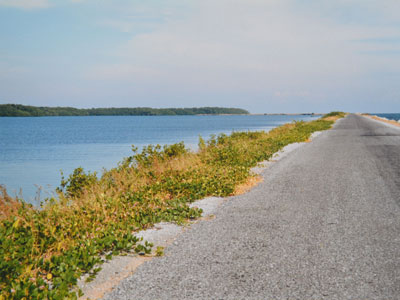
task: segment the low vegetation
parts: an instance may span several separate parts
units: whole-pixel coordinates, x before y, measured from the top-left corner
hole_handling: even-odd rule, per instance
[[[306,141],[313,132],[330,128],[333,122],[325,119],[310,122],[296,122],[279,127],[267,132],[235,132],[230,135],[221,134],[205,141],[200,137],[198,153],[188,151],[183,143],[165,146],[147,146],[140,152],[133,146],[132,156],[126,158],[116,167],[106,172],[99,178],[79,168],[67,178],[63,178],[59,191],[59,199],[48,199],[38,208],[8,196],[4,188],[0,188],[0,299],[76,299],[81,293],[76,287],[77,280],[83,273],[89,273],[92,279],[99,270],[99,263],[125,251],[134,251],[140,254],[150,254],[152,245],[137,239],[132,233],[148,228],[161,221],[174,222],[180,224],[201,216],[201,210],[194,208],[189,208],[188,203],[209,196],[225,196],[234,195],[236,188],[254,178],[249,169],[259,162],[270,159],[272,155],[290,143]],[[163,255],[163,249],[158,248],[155,255]]]
[[[168,115],[193,115],[210,114],[214,115],[221,114],[250,114],[247,110],[236,108],[210,107],[190,108],[162,108],[158,109],[145,107],[127,108],[101,108],[79,109],[71,107],[42,107],[28,106],[17,104],[0,104],[0,117],[28,117],[51,116],[129,116],[145,116]]]
[[[346,114],[345,112],[335,111],[324,115],[323,118],[325,119],[334,117],[335,118],[343,118]]]

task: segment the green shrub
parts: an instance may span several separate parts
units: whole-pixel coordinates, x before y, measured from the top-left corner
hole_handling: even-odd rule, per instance
[[[96,172],[92,173],[89,172],[86,174],[83,169],[84,168],[78,167],[73,172],[66,180],[64,177],[63,172],[61,172],[62,178],[60,187],[56,189],[60,192],[65,192],[68,196],[72,198],[80,196],[82,192],[85,188],[94,184],[97,180]]]
[[[322,118],[332,117],[336,117],[343,118],[346,114],[343,112],[338,111],[334,111],[332,112],[331,112],[327,114],[325,114]]]

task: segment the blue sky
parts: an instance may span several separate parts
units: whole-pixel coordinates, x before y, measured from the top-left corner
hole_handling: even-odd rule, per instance
[[[0,0],[0,103],[17,103],[33,105],[89,107],[133,107],[140,106],[163,107],[222,106],[247,108],[253,113],[276,112],[324,112],[334,110],[358,112],[400,112],[400,0],[390,0],[178,0]]]

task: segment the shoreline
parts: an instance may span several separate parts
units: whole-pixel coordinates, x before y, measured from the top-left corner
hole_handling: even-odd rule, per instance
[[[365,114],[363,114],[361,115],[377,121],[384,122],[384,123],[392,125],[400,128],[400,122],[394,120],[390,120],[385,118],[379,117],[375,115]]]
[[[226,114],[222,113],[220,114],[214,113],[216,114],[170,114],[148,115],[142,115],[138,114],[130,115],[125,114],[115,115],[111,114],[105,115],[107,114],[101,115],[50,115],[28,116],[6,116],[0,115],[0,118],[25,118],[58,117],[173,117],[196,116],[312,116],[318,117],[324,115],[324,113],[252,113],[244,114],[246,113],[236,114]]]

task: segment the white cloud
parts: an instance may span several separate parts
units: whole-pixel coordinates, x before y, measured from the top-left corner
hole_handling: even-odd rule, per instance
[[[292,1],[300,3],[300,8],[303,7],[311,14],[318,15],[325,17],[338,19],[347,23],[360,23],[366,25],[368,24],[382,26],[388,25],[392,21],[397,23],[400,17],[400,2],[397,0],[382,0],[378,1],[374,0],[337,0],[333,1],[327,0],[310,0],[305,5],[304,1],[296,0]]]
[[[132,22],[120,20],[115,20],[109,19],[101,22],[100,21],[100,25],[109,27],[125,33],[132,32],[135,26],[136,25]]]
[[[2,57],[0,55],[0,78],[5,79],[22,77],[20,76],[24,75],[29,74],[31,70],[29,68],[19,65],[12,65],[1,61]]]
[[[0,6],[13,7],[15,8],[26,9],[45,8],[49,7],[49,2],[46,0],[0,0]]]
[[[54,4],[55,3],[50,3],[51,0],[0,0],[0,6],[10,7],[22,9],[32,9],[47,8]],[[70,2],[75,3],[80,3],[85,1],[87,0],[69,0]]]
[[[290,1],[228,0],[213,1],[209,0],[195,1],[193,10],[183,17],[161,24],[153,32],[136,35],[116,53],[123,62],[119,66],[129,70],[148,69],[155,70],[163,83],[167,86],[190,86],[195,90],[207,88],[213,90],[228,90],[233,88],[248,91],[280,90],[290,84],[296,89],[308,89],[316,84],[332,85],[326,81],[345,82],[365,71],[365,59],[357,53],[357,46],[347,41],[363,36],[367,36],[373,32],[338,24],[332,25],[330,21],[323,22],[318,18],[313,19],[291,10]],[[152,84],[135,71],[129,78],[143,83]],[[116,65],[110,65],[110,74],[115,73],[117,78],[126,71],[116,72]],[[108,66],[102,66],[103,70]]]
[[[110,65],[98,65],[93,68],[82,75],[87,79],[92,80],[94,79],[103,80],[133,81],[138,77],[143,79],[145,78],[154,80],[154,78],[160,75],[158,71],[153,69],[147,68],[136,67],[126,64],[114,64]]]
[[[310,93],[307,91],[287,91],[283,90],[285,91],[278,91],[274,93],[274,96],[281,98],[294,97],[305,97],[310,96]]]

